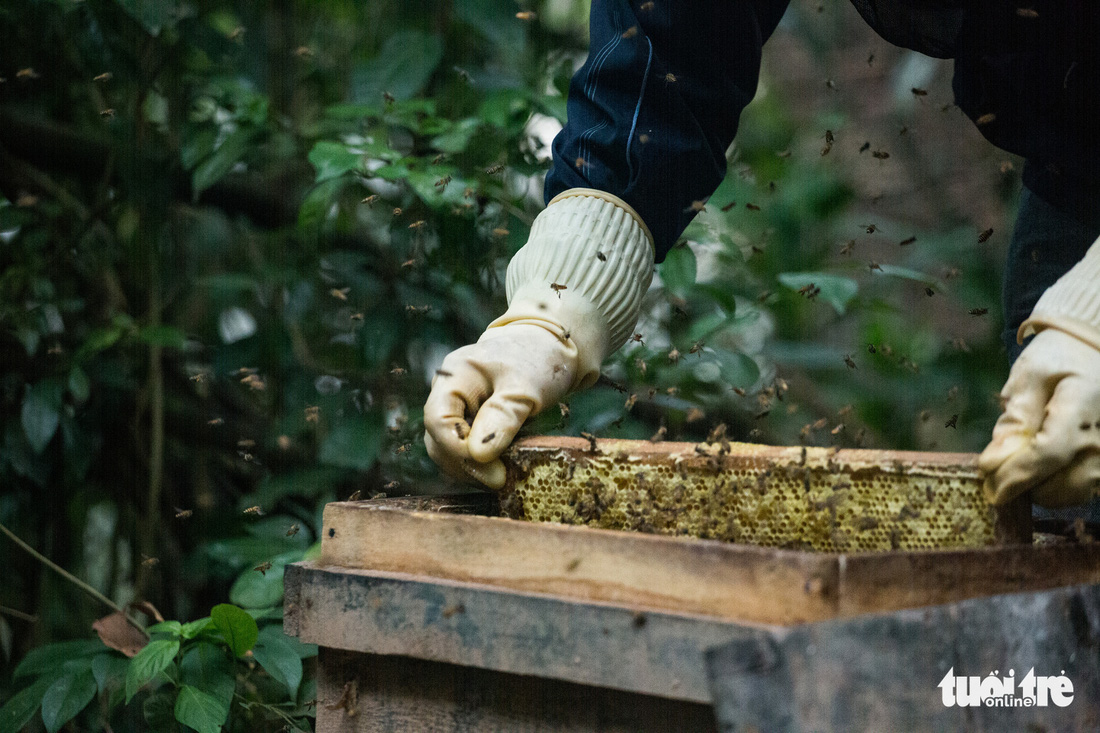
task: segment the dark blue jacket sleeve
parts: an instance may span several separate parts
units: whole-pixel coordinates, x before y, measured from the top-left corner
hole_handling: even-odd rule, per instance
[[[707,199],[722,181],[726,170],[725,152],[735,136],[741,111],[754,97],[758,79],[762,45],[774,30],[789,0],[593,0],[590,17],[590,52],[587,60],[572,79],[567,108],[569,121],[553,143],[554,164],[546,179],[546,200],[569,188],[590,187],[618,195],[635,209],[653,233],[659,263],[695,215],[692,202]]]

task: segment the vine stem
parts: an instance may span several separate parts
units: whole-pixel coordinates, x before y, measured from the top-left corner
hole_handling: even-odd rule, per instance
[[[39,552],[15,534],[2,523],[0,523],[0,531],[6,535],[15,543],[40,562],[56,572],[85,592],[120,614],[126,615],[123,609],[117,604],[94,588],[61,567]]]

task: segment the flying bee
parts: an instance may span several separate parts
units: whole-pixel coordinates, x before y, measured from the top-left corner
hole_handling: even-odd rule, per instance
[[[827,144],[831,145],[835,140],[832,130],[827,129],[825,132],[824,138]]]
[[[441,178],[434,183],[434,186],[441,189],[441,190],[445,189],[447,185],[451,182],[452,178],[450,175],[448,175]]]
[[[694,342],[690,348],[688,354],[699,354],[701,357],[701,353],[705,345],[704,341],[700,340]]]
[[[693,200],[689,206],[684,209],[685,212],[692,211],[697,213],[706,212],[706,200]]]
[[[350,291],[350,287],[346,287],[344,288],[335,288],[331,289],[329,294],[333,297],[339,300],[343,301],[347,301],[347,296]]]
[[[365,204],[369,207],[373,206],[373,205],[380,197],[376,194],[372,194],[362,199],[361,203]]]
[[[176,519],[186,519],[190,518],[193,514],[193,510],[189,509],[181,509],[177,507],[175,511],[176,511],[175,516]]]
[[[115,110],[112,108],[107,108],[100,111],[100,116],[104,118],[113,118],[115,115]]]
[[[529,22],[533,21],[537,19],[537,13],[533,11],[521,11],[514,14],[517,19]]]
[[[977,308],[969,309],[968,313],[971,315],[980,317],[988,313],[988,308],[981,307]]]
[[[666,83],[674,83],[678,81],[676,75],[670,72],[665,74],[664,79]]]
[[[667,427],[662,425],[659,428],[656,433],[652,435],[649,439],[649,441],[654,443],[663,441],[667,433]]]
[[[890,156],[889,152],[882,150],[872,151],[872,156],[877,159],[882,160],[888,159]]]
[[[1031,8],[1017,8],[1016,13],[1019,17],[1031,19],[1040,18],[1039,13],[1035,10]]]
[[[499,239],[507,236],[510,232],[508,229],[500,227],[493,229],[491,233],[494,237]]]
[[[919,419],[923,422],[927,422],[931,417],[933,413],[929,410],[926,409],[921,411],[919,415]]]
[[[570,413],[570,409],[568,404],[562,402],[558,403],[559,410],[563,419],[569,418]]]
[[[294,522],[287,530],[285,536],[290,537],[294,536],[298,534],[300,530],[300,525]]]
[[[347,501],[351,502],[360,500],[361,494],[362,493],[360,489],[356,489],[348,498]]]
[[[384,485],[383,488],[387,491],[392,491],[397,489],[400,485],[399,481],[393,480]]]
[[[854,406],[851,404],[847,404],[837,411],[838,417],[845,417],[853,412]]]
[[[994,228],[988,228],[980,233],[977,239],[978,243],[984,243],[989,240],[994,232]]]
[[[870,224],[862,225],[865,230],[867,234],[874,234],[877,230],[877,225],[873,223],[868,223]]]
[[[577,157],[574,162],[574,166],[578,169],[582,169],[591,165],[582,157]]]
[[[865,141],[858,150],[859,154],[861,154],[866,151],[870,148],[870,143],[869,141]]]
[[[811,425],[811,430],[819,430],[825,427],[828,422],[827,418],[820,418]]]
[[[621,34],[621,39],[629,39],[635,37],[638,33],[638,26],[630,26],[626,31]]]
[[[634,332],[630,338],[631,341],[638,342],[644,346],[643,335],[638,332]]]
[[[421,306],[409,305],[406,306],[406,311],[412,315],[416,315],[425,314],[431,311],[432,306],[429,304]]]
[[[17,79],[22,80],[35,79],[41,77],[31,66],[17,71],[16,76]]]
[[[867,345],[867,349],[868,353],[873,354],[877,353],[877,350],[873,343],[868,343]]]
[[[502,172],[505,168],[505,164],[494,164],[485,170],[486,175],[494,175]]]
[[[446,371],[442,369],[437,369],[435,373],[437,376],[444,377],[450,377],[454,375],[450,372]]]
[[[958,414],[953,414],[945,423],[945,428],[957,429]]]
[[[688,408],[685,418],[685,422],[689,423],[697,421],[703,418],[706,414],[700,408],[694,407]]]
[[[907,246],[912,244],[917,240],[916,236],[912,236],[899,242],[899,246]]]
[[[809,283],[798,289],[798,293],[809,300],[813,300],[821,292],[820,288],[813,283]]]
[[[677,363],[680,358],[681,354],[676,348],[674,348],[668,352],[667,356],[670,362]]]
[[[761,209],[759,206],[752,203],[746,203],[745,208],[750,211],[760,211]]]
[[[412,268],[416,266],[418,262],[416,258],[412,258],[403,262],[401,266],[403,268]]]
[[[104,72],[94,77],[93,81],[102,83],[109,81],[113,78],[113,74],[110,72]]]
[[[254,516],[264,516],[265,513],[258,504],[245,509],[243,512],[244,514]]]
[[[920,88],[914,87],[910,89],[914,96],[920,97],[927,96],[928,93],[927,90]]]
[[[384,91],[382,94],[384,102],[387,104],[391,104],[395,103],[396,99],[391,93]]]
[[[987,113],[978,117],[975,121],[975,125],[981,126],[988,125],[996,120],[996,113]]]
[[[625,409],[629,411],[633,408],[637,400],[638,395],[636,393],[632,393],[627,399],[624,404]]]
[[[844,423],[838,423],[830,432],[833,436],[837,435],[843,431],[845,427]]]
[[[393,450],[397,454],[403,454],[408,452],[412,450],[412,443],[406,443],[398,446]]]
[[[254,571],[259,572],[266,578],[266,572],[272,569],[273,565],[270,561],[265,561],[253,568]]]
[[[926,296],[931,297],[935,294],[935,292],[933,288],[929,286],[926,286],[924,290],[926,295]]]
[[[304,408],[304,417],[307,423],[317,423],[319,420],[319,406],[308,406]]]
[[[744,388],[740,387],[731,386],[732,391],[736,394],[741,397],[746,397],[746,391]]]
[[[403,209],[400,207],[395,207],[392,211],[392,215],[395,217],[400,217],[403,213]]]
[[[873,51],[869,53],[866,62],[868,66],[872,65],[875,58],[875,55]]]
[[[154,567],[160,563],[159,558],[146,555],[142,553],[142,560],[141,565],[144,567],[150,568]]]
[[[855,246],[856,242],[853,238],[843,245],[840,249],[840,254],[846,256],[851,256]]]
[[[670,396],[675,396],[680,392],[680,388],[675,386],[671,386],[666,388],[665,392]]]
[[[640,11],[647,12],[652,11],[655,5],[655,3],[651,0],[647,0],[647,2],[642,3],[639,7]]]
[[[846,354],[844,358],[844,362],[849,369],[857,369],[857,366],[850,354]]]
[[[560,300],[560,296],[561,297],[560,293],[562,290],[566,290],[568,286],[554,282],[549,286],[558,296]]]
[[[876,262],[872,260],[868,265],[870,271],[877,270],[882,271],[882,267]]]

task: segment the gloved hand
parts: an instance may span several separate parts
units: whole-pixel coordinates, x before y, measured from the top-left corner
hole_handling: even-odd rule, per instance
[[[654,251],[651,234],[634,211],[616,196],[590,189],[571,189],[555,197],[533,223],[529,240],[510,262],[507,277],[508,311],[490,324],[478,341],[448,354],[433,380],[431,392],[424,407],[425,441],[429,456],[448,474],[459,479],[474,479],[496,490],[505,483],[505,469],[499,458],[527,418],[559,400],[569,392],[591,386],[598,379],[601,362],[628,339],[636,324],[642,299],[652,278]]]
[[[1034,503],[1051,508],[1083,504],[1100,491],[1100,240],[1093,244],[1083,259],[1045,292],[1019,331],[1019,339],[1038,332],[1016,361],[1001,394],[1006,406],[994,429],[991,442],[980,456],[979,467],[984,474],[984,491],[989,502],[999,505],[1030,489]]]

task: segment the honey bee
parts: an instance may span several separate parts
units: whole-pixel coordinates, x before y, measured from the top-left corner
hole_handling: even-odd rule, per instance
[[[920,88],[914,87],[910,89],[914,96],[920,97],[927,96],[928,93],[927,90]]]
[[[813,283],[809,283],[798,289],[798,293],[810,300],[813,300],[821,292],[820,288]]]
[[[406,375],[406,369],[396,366],[390,370],[390,374],[400,377]]]
[[[899,246],[907,246],[912,244],[917,240],[916,236],[912,236],[899,242]]]
[[[249,374],[240,380],[241,384],[245,384],[255,391],[263,391],[266,386],[262,378],[255,374]]]
[[[349,286],[344,288],[334,288],[330,290],[330,295],[335,298],[342,301],[347,301],[347,295],[350,291]]]
[[[827,425],[828,421],[826,418],[820,418],[811,425],[811,430],[819,430],[823,428]]]
[[[665,74],[664,79],[665,83],[674,83],[678,81],[676,75],[670,72]]]
[[[383,488],[387,491],[392,491],[397,489],[400,485],[399,481],[393,480],[384,485]]]
[[[994,232],[994,228],[988,228],[980,233],[977,239],[978,243],[984,243],[989,240]]]
[[[833,436],[837,435],[843,431],[845,427],[844,423],[838,423],[830,432]]]
[[[533,11],[521,11],[516,13],[515,17],[520,20],[531,22],[537,19],[537,13]]]
[[[304,417],[307,423],[317,423],[319,420],[319,406],[308,406],[304,408]]]
[[[857,366],[849,353],[844,356],[844,362],[849,369],[857,369]]]
[[[218,416],[207,421],[207,424],[211,426],[218,426],[223,424],[224,420]]]
[[[357,489],[348,497],[347,501],[351,502],[360,500],[361,494],[361,490]]]
[[[670,362],[677,363],[681,356],[681,353],[675,348],[674,348],[668,352],[667,356]]]
[[[92,81],[103,83],[110,81],[113,77],[113,74],[110,72],[104,72],[94,77]]]
[[[508,229],[500,227],[493,229],[491,233],[495,237],[499,239],[508,236],[510,232]]]
[[[705,212],[706,210],[706,200],[694,200],[688,207],[684,209],[685,212],[690,211],[698,213]]]
[[[868,265],[870,271],[877,270],[882,271],[882,267],[876,262],[872,260]]]
[[[933,288],[929,286],[926,286],[924,290],[926,296],[931,297],[936,294]]]
[[[1031,8],[1017,8],[1016,13],[1019,17],[1031,19],[1039,18],[1039,13],[1035,10]]]
[[[973,308],[968,311],[969,314],[978,317],[986,315],[988,312],[988,308],[981,307],[977,308]]]
[[[851,404],[847,404],[837,411],[838,417],[844,418],[853,412],[854,406]]]
[[[369,207],[372,207],[373,205],[380,197],[376,194],[372,194],[362,199],[361,203],[365,204]]]
[[[189,509],[181,509],[176,507],[175,512],[176,510],[175,517],[177,519],[187,519],[193,516],[193,510]]]
[[[693,407],[689,408],[685,416],[685,422],[690,423],[695,422],[703,418],[706,414],[699,408]]]
[[[867,345],[867,349],[868,353],[873,354],[877,353],[877,350],[873,343],[868,343]]]
[[[662,425],[659,428],[656,433],[652,435],[649,439],[649,441],[654,443],[663,441],[667,433],[667,427]]]
[[[591,165],[582,157],[577,157],[574,162],[574,166],[578,169],[582,169]]]
[[[981,126],[988,125],[996,120],[996,113],[987,113],[978,117],[975,121],[975,125]]]
[[[259,572],[266,578],[266,572],[272,569],[272,563],[269,561],[265,561],[253,568],[254,571]]]
[[[589,448],[590,452],[596,452],[598,444],[597,443],[597,438],[593,434],[586,432],[581,432],[579,437],[581,437],[589,442]]]
[[[17,71],[16,78],[20,80],[26,80],[39,78],[40,76],[31,66]]]
[[[493,175],[501,173],[505,168],[505,164],[496,164],[484,170],[487,175]]]
[[[602,262],[606,262],[607,261],[607,257],[606,256],[603,252],[597,251],[596,254],[597,259]]]
[[[745,208],[750,211],[760,211],[761,209],[759,206],[752,203],[746,203]]]
[[[945,423],[945,428],[950,428],[957,429],[958,414],[953,414]]]
[[[298,534],[300,530],[300,525],[294,522],[287,530],[285,536],[290,537],[294,536]]]
[[[115,115],[115,110],[112,108],[107,108],[100,111],[100,116],[104,118],[113,118]]]
[[[882,150],[872,151],[872,156],[877,159],[882,160],[888,159],[890,156],[889,152]]]
[[[555,283],[551,283],[550,287],[557,295],[560,300],[560,296],[561,298],[560,291],[567,289],[568,286],[564,285],[554,282]]]
[[[655,5],[655,3],[651,0],[647,0],[647,2],[642,3],[639,7],[640,11],[647,12],[652,11]]]
[[[688,354],[699,354],[701,357],[701,353],[705,345],[704,341],[700,340],[693,343],[689,350]]]
[[[412,443],[406,443],[398,446],[393,450],[397,454],[404,454],[412,450]]]
[[[400,217],[403,213],[403,209],[400,207],[395,207],[392,211],[392,215],[395,217]]]
[[[457,437],[461,440],[465,440],[468,434],[468,425],[464,422],[455,422],[454,427]]]
[[[245,509],[243,512],[245,515],[256,516],[264,516],[265,513],[258,504]]]
[[[621,34],[621,39],[629,39],[635,37],[638,33],[638,26],[630,26],[626,31]]]
[[[840,249],[840,255],[851,256],[855,246],[856,242],[853,238],[843,245]]]
[[[142,553],[142,560],[141,565],[144,567],[150,568],[154,567],[160,563],[159,558],[146,555]]]
[[[434,186],[441,189],[441,190],[445,189],[447,185],[451,182],[452,178],[450,175],[448,175],[441,178],[434,183]]]
[[[869,141],[865,141],[858,150],[859,154],[861,154],[869,149],[871,146]]]

